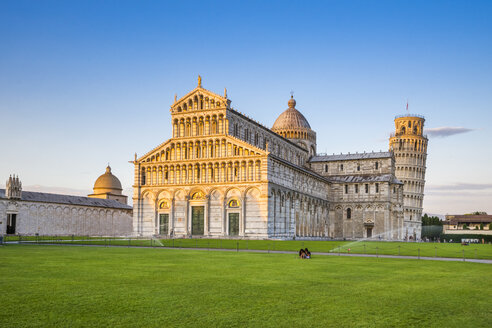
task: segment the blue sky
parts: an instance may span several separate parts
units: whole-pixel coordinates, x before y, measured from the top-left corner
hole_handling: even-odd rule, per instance
[[[433,213],[460,213],[478,210],[492,212],[491,131],[489,126],[492,119],[492,1],[250,1],[242,3],[231,1],[0,1],[0,108],[2,132],[0,139],[0,182],[11,173],[18,173],[26,187],[38,190],[67,190],[86,194],[109,161],[125,189],[131,188],[134,168],[128,163],[136,152],[141,155],[170,137],[169,109],[175,93],[182,96],[195,87],[197,74],[202,75],[204,88],[221,94],[226,86],[233,106],[267,126],[285,109],[292,89],[301,110],[318,134],[318,152],[336,153],[387,149],[394,116],[403,113],[408,99],[410,111],[426,116],[426,127],[440,129],[430,132],[426,193],[423,210]]]

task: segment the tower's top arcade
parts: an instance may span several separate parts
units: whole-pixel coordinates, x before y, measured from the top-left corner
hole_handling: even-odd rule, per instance
[[[408,114],[404,115],[400,115],[396,116],[394,121],[395,123],[395,131],[394,136],[412,135],[415,136],[424,136],[423,132],[425,120],[424,116],[415,114]]]

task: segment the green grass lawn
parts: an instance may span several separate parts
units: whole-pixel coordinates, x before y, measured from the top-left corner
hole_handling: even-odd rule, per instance
[[[0,327],[165,327],[169,326],[280,327],[489,327],[492,320],[490,308],[492,297],[492,266],[488,264],[390,259],[315,256],[312,260],[301,260],[291,254],[213,252],[175,249],[80,247],[9,245],[0,247]]]
[[[182,239],[168,240],[160,240],[163,246],[209,248],[215,248],[273,250],[298,251],[301,248],[307,248],[312,252],[318,252],[374,254],[418,256],[435,257],[464,257],[470,259],[474,258],[485,259],[492,259],[492,245],[488,244],[473,244],[466,246],[455,243],[420,243],[398,242],[355,241],[299,241],[289,240],[285,241],[281,240],[228,240],[206,239]],[[149,246],[151,241],[146,241]],[[154,240],[153,245],[157,245]]]
[[[297,251],[301,248],[308,248],[312,252],[318,252],[374,254],[414,256],[431,257],[445,257],[475,259],[492,259],[492,244],[471,244],[466,246],[456,243],[432,243],[398,242],[355,241],[328,241],[270,240],[245,240],[223,239],[163,239],[159,240],[143,239],[129,239],[94,237],[75,237],[73,242],[71,237],[57,237],[57,243],[67,243],[101,245],[138,246],[150,246],[157,247],[161,246],[181,248],[212,248],[274,250]],[[52,242],[54,238],[45,236],[40,242]],[[17,240],[17,236],[7,238],[7,240]]]

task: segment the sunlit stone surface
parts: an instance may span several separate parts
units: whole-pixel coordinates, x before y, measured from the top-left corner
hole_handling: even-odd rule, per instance
[[[403,184],[398,178],[395,157],[393,151],[334,155],[316,154],[316,135],[303,115],[297,108],[293,97],[289,100],[287,110],[280,114],[271,130],[232,108],[225,89],[223,96],[204,89],[200,78],[197,87],[179,100],[176,96],[171,108],[172,138],[133,161],[135,167],[133,227],[135,235],[204,236],[212,237],[235,236],[254,238],[371,238],[390,240],[420,238],[420,218],[404,219],[404,213],[404,191]]]

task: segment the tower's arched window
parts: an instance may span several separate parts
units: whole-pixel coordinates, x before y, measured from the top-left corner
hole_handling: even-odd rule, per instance
[[[357,171],[360,171],[360,164],[357,164]]]
[[[377,162],[375,162],[375,169],[377,170],[379,167],[379,163]]]
[[[325,164],[325,172],[328,172],[328,166],[329,165]]]
[[[346,213],[346,215],[347,219],[351,219],[351,208],[347,208]]]

